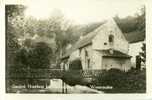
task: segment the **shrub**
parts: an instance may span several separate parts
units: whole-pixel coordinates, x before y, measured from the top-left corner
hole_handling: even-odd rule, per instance
[[[82,70],[82,66],[81,61],[80,59],[76,59],[72,61],[71,61],[69,65],[69,70]]]
[[[69,70],[64,72],[63,75],[62,80],[63,78],[63,81],[70,85],[75,86],[73,85],[79,84],[83,84],[82,79],[83,81],[82,73],[82,69],[81,60],[80,59],[76,59],[72,61],[71,61],[69,65]]]
[[[142,93],[146,91],[146,70],[138,70],[132,69],[127,72],[122,71],[118,69],[112,69],[108,70],[105,70],[101,72],[103,73],[99,73],[93,76],[93,80],[91,84],[97,86],[111,86],[114,88],[111,90],[105,90],[105,92],[107,91],[111,93],[111,92],[120,93],[133,93],[138,92],[136,93],[142,92]],[[87,85],[91,83],[86,82],[83,76],[83,71],[79,70],[68,70],[70,71],[66,71],[63,75],[63,80],[68,84],[73,86],[77,84],[82,85]]]
[[[103,71],[103,73],[100,73],[97,77],[96,75],[94,83],[95,85],[106,86],[121,87],[122,87],[122,86],[124,83],[123,79],[124,81],[125,79],[124,80],[125,72],[121,71],[117,69],[111,69],[107,71]]]
[[[131,70],[125,74],[127,74],[127,75],[125,87],[127,87],[127,89],[141,90],[145,91],[146,89],[146,70]]]
[[[146,71],[144,70],[131,70],[127,72],[124,72],[117,69],[110,69],[112,70],[104,71],[102,72],[104,73],[101,73],[95,77],[93,78],[95,79],[93,83],[96,85],[105,86],[111,86],[114,88],[112,89],[119,90],[123,90],[125,92],[145,92],[146,88]]]
[[[64,82],[72,86],[76,85],[77,84],[82,84],[82,78],[83,80],[82,75],[82,74],[80,70],[75,71],[77,70],[68,70],[70,71],[66,71],[63,73],[63,77],[62,78]]]

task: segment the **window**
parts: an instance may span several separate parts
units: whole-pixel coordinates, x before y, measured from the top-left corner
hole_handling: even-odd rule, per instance
[[[106,41],[104,44],[105,45],[107,45]]]
[[[91,66],[90,65],[90,59],[87,59],[87,64],[89,70]]]
[[[88,57],[88,52],[89,51],[85,50],[85,56]]]
[[[114,42],[114,36],[113,35],[109,35],[109,42],[112,43]]]

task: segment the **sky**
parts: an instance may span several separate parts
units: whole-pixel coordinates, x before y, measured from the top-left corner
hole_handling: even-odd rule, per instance
[[[144,3],[144,0],[26,0],[28,1],[24,4],[27,6],[25,13],[26,16],[32,16],[38,19],[45,19],[52,15],[50,14],[55,14],[54,11],[60,12],[68,19],[72,21],[74,22],[72,23],[83,24],[101,21],[110,17],[115,17],[113,16],[118,15],[121,17],[125,17],[129,15],[134,15]]]

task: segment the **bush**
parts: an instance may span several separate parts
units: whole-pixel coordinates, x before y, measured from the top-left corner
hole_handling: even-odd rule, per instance
[[[127,89],[141,90],[145,91],[146,89],[146,70],[131,70],[126,73],[127,75],[127,77],[125,87],[127,87]]]
[[[101,73],[95,77],[95,81],[93,82],[95,85],[104,86],[113,86],[114,88],[117,87],[122,87],[122,86],[124,83],[125,78],[124,80],[125,72],[121,71],[117,69],[111,69],[107,71],[106,70],[102,72],[104,73]]]
[[[76,59],[72,61],[71,61],[69,65],[69,70],[64,72],[63,75],[62,80],[63,78],[63,81],[70,85],[75,86],[73,85],[79,84],[83,84],[82,80],[83,82],[82,69],[81,60],[80,59]]]
[[[76,59],[72,61],[71,61],[69,65],[69,70],[82,70],[82,66],[81,61],[80,59]]]
[[[74,70],[70,70],[72,71],[68,71],[64,72],[63,77],[62,78],[64,82],[72,86],[76,85],[77,84],[82,84],[83,76],[82,78],[82,73],[81,72],[83,71],[77,70],[78,71]]]
[[[93,81],[92,81],[91,85],[100,86],[111,86],[114,88],[110,90],[103,90],[103,91],[111,93],[137,93],[142,92],[143,94],[146,90],[146,70],[138,70],[132,69],[127,72],[122,71],[118,69],[111,69],[109,70],[105,70],[101,72],[103,73],[99,73],[93,76]],[[63,77],[63,81],[67,83],[68,84],[73,86],[77,84],[82,85],[89,85],[90,83],[87,82],[83,76],[83,71],[81,70],[70,70],[65,72],[64,71]]]
[[[131,70],[127,72],[124,72],[117,69],[110,69],[112,70],[104,71],[102,72],[104,73],[101,73],[95,77],[94,78],[95,80],[93,81],[94,85],[103,86],[111,86],[114,88],[112,89],[119,90],[121,91],[122,90],[125,92],[145,92],[146,88],[146,72],[145,70],[139,71],[141,70]]]

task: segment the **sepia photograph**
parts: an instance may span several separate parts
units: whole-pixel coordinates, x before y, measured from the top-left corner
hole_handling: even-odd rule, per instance
[[[6,50],[5,82],[5,89],[6,93],[21,94],[98,94],[116,94],[137,93],[146,94],[146,17],[145,19],[146,11],[144,0],[127,0],[123,1],[117,0],[64,0],[60,1],[58,0],[54,1],[50,0],[32,0],[25,4],[5,4],[5,46]]]

